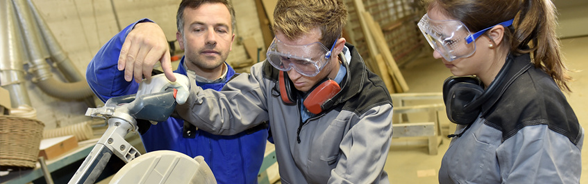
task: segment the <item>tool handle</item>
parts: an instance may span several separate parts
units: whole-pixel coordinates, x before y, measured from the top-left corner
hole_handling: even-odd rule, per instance
[[[164,92],[145,95],[139,97],[134,100],[129,108],[129,114],[136,119],[140,119],[160,122],[161,121],[165,121],[171,115],[177,104],[174,95],[176,89],[169,89]]]

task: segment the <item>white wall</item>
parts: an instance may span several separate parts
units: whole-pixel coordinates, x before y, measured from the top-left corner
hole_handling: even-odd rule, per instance
[[[557,33],[560,38],[576,37],[581,36],[588,36],[588,0],[553,0],[554,3],[557,9],[559,14],[558,18],[559,26],[557,30]]]

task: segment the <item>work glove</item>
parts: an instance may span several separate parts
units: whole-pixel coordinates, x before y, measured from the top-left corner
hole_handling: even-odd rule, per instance
[[[177,93],[175,96],[176,102],[181,105],[185,103],[189,95],[189,91],[190,87],[189,79],[185,75],[174,73],[177,81],[173,82],[169,81],[164,74],[159,74],[151,77],[150,79],[142,81],[136,94],[136,99],[143,95],[162,92],[169,88],[173,88],[177,89]]]

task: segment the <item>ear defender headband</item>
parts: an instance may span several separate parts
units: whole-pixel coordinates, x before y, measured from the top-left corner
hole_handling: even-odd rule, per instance
[[[320,114],[325,106],[341,89],[337,82],[331,79],[327,79],[319,83],[309,90],[303,104],[311,113],[316,114]],[[287,104],[295,104],[297,99],[296,96],[295,89],[288,76],[286,72],[280,71],[279,77],[280,95],[283,101]]]

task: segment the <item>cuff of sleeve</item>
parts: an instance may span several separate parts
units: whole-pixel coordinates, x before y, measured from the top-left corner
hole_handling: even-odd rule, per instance
[[[147,18],[142,18],[144,19],[141,19],[134,23],[133,27],[132,25],[133,29],[135,26],[136,25],[140,23],[147,22],[151,22],[156,23],[152,20]]]
[[[144,19],[141,19],[130,25],[129,24],[130,29],[127,29],[126,33],[124,34],[127,35],[128,35],[129,32],[134,29],[135,26],[140,23],[147,22],[151,22],[156,23],[152,20],[147,18],[142,18]]]

